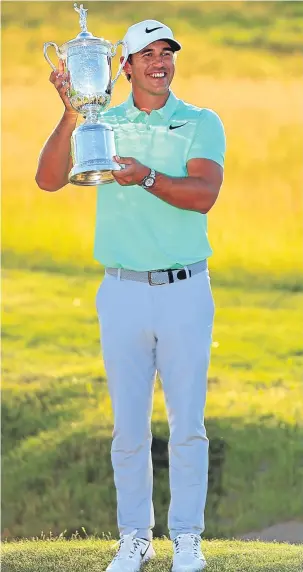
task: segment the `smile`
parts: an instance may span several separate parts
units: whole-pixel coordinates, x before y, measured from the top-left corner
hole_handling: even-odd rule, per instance
[[[166,73],[164,72],[158,72],[150,74],[149,74],[151,77],[156,78],[161,78],[165,77]]]

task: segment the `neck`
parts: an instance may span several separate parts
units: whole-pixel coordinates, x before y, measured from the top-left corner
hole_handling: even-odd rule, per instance
[[[170,91],[167,91],[165,94],[157,95],[150,94],[145,91],[138,90],[134,88],[132,92],[135,107],[150,114],[152,110],[156,110],[162,108],[166,103],[170,94]]]

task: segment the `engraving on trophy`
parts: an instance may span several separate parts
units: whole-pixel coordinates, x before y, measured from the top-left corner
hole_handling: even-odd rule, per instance
[[[111,160],[109,159],[98,159],[98,163],[102,164],[103,165],[107,165],[109,169],[110,167],[111,169]],[[93,166],[95,164],[95,160],[87,160],[82,162],[82,165],[89,165]]]
[[[94,49],[94,52],[90,47],[89,53],[83,49],[83,46],[79,46],[75,47],[71,47],[69,50],[69,57],[74,56],[78,56],[83,61],[92,55],[96,57],[98,57],[100,53],[100,50]],[[104,50],[104,54],[106,54],[108,50]]]

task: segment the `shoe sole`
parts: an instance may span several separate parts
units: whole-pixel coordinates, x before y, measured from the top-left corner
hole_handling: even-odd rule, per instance
[[[156,554],[154,550],[153,551],[150,555],[145,555],[142,559],[142,561],[139,568],[137,572],[140,572],[142,568],[142,566],[148,562],[150,560],[156,557]],[[106,568],[104,572],[108,572]]]

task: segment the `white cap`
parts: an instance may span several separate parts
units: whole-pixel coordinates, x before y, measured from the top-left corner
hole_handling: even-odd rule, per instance
[[[181,50],[181,44],[174,39],[173,32],[169,27],[158,21],[154,20],[146,20],[130,26],[123,40],[126,42],[128,49],[128,55],[131,54],[137,53],[151,43],[158,40],[167,40],[175,52]],[[123,55],[125,55],[125,50],[123,46]]]

